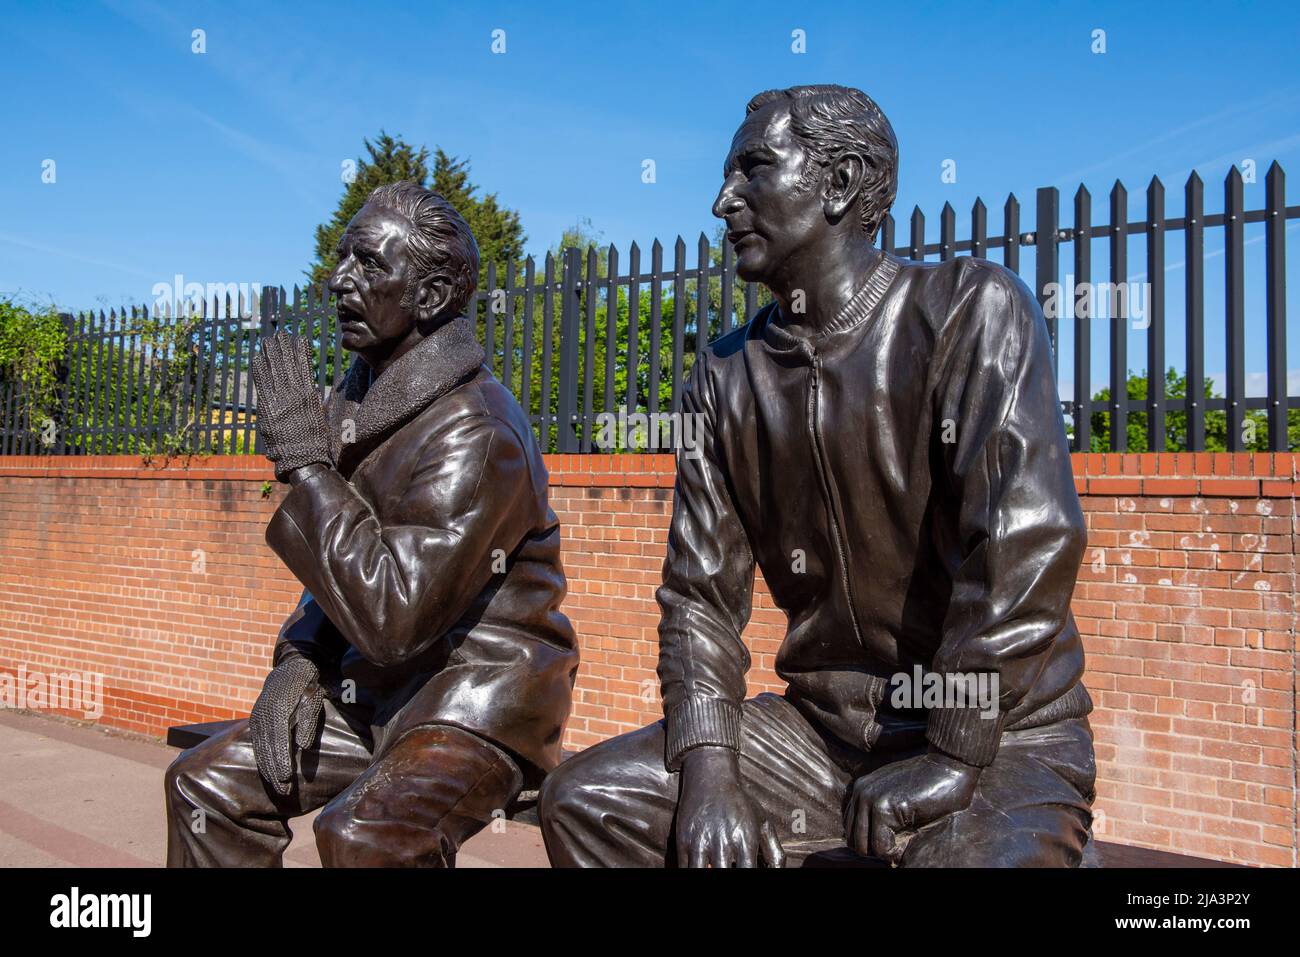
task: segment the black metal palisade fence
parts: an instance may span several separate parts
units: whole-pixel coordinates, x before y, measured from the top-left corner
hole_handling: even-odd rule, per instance
[[[957,240],[954,209],[946,203],[939,217],[939,242],[925,242],[925,216],[914,208],[907,245],[897,246],[892,216],[883,225],[880,244],[903,257],[948,260],[961,253],[998,259],[1019,273],[1022,248],[1034,248],[1034,288],[1044,308],[1054,347],[1058,342],[1060,309],[1050,306],[1061,269],[1062,247],[1071,246],[1075,284],[1092,283],[1092,241],[1105,240],[1109,250],[1108,287],[1112,290],[1128,286],[1128,237],[1145,235],[1148,285],[1145,398],[1129,396],[1128,322],[1122,298],[1108,306],[1109,396],[1094,400],[1091,391],[1092,340],[1097,298],[1070,302],[1073,310],[1073,398],[1062,403],[1076,451],[1091,449],[1094,415],[1107,425],[1110,450],[1125,451],[1129,417],[1144,416],[1149,450],[1165,449],[1167,412],[1182,413],[1182,448],[1204,450],[1207,415],[1222,417],[1228,451],[1244,450],[1243,425],[1249,410],[1264,410],[1269,450],[1288,450],[1288,411],[1300,408],[1300,397],[1287,395],[1285,222],[1300,217],[1300,206],[1285,206],[1284,171],[1274,162],[1266,174],[1264,209],[1244,209],[1242,172],[1234,166],[1225,180],[1223,213],[1204,213],[1203,183],[1195,171],[1184,186],[1184,216],[1167,218],[1164,186],[1154,177],[1146,190],[1146,215],[1128,222],[1128,193],[1118,181],[1110,193],[1108,222],[1094,225],[1091,195],[1081,185],[1073,200],[1073,224],[1062,224],[1058,189],[1039,188],[1032,231],[1022,231],[1021,206],[1013,194],[1004,204],[1002,235],[988,236],[988,210],[981,199],[972,206],[970,239]],[[576,250],[508,265],[500,278],[493,264],[470,309],[495,373],[519,398],[546,450],[592,452],[601,413],[676,412],[685,375],[707,341],[752,318],[767,292],[737,279],[731,244],[716,248],[701,234],[693,265],[688,265],[686,243],[678,236],[668,267],[658,240],[647,257],[632,243],[624,271],[617,248]],[[164,306],[66,316],[68,343],[55,414],[35,423],[17,382],[0,383],[0,454],[198,453],[255,451],[257,445],[248,361],[265,331],[283,326],[308,337],[316,346],[318,384],[325,395],[347,368],[332,302],[322,289],[296,289],[266,288],[257,297],[213,296],[193,311]],[[1205,397],[1191,385],[1205,379],[1205,230],[1223,229],[1223,338],[1226,369],[1224,397]],[[1246,396],[1245,234],[1253,223],[1263,223],[1264,259],[1265,395]],[[1166,395],[1165,235],[1183,233],[1186,395]]]

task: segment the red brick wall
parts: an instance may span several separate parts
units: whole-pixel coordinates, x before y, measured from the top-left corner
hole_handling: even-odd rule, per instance
[[[1086,640],[1099,764],[1098,825],[1105,839],[1239,862],[1291,866],[1296,864],[1295,502],[1300,455],[1076,455],[1074,468],[1091,535],[1073,606]],[[107,724],[158,735],[173,724],[244,715],[261,685],[275,631],[298,596],[298,586],[263,543],[264,526],[282,494],[259,459],[232,457],[195,458],[187,467],[146,468],[134,457],[64,459],[0,457],[0,671],[89,671],[104,674]],[[658,584],[671,505],[672,461],[668,456],[550,456],[552,503],[563,524],[570,594],[565,607],[582,639],[583,661],[567,745],[580,748],[660,717],[655,667]],[[747,639],[755,657],[749,691],[780,690],[772,668],[784,621],[760,582]]]
[[[1089,543],[1073,604],[1088,651],[1087,684],[1098,706],[1092,718],[1099,762],[1098,802],[1103,832],[1114,840],[1225,860],[1289,866],[1296,865],[1296,470],[1300,457],[1289,455],[1164,454],[1076,456],[1076,479],[1088,521]]]

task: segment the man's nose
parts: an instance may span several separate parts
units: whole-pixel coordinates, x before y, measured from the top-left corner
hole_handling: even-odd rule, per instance
[[[327,289],[338,296],[353,291],[353,286],[350,269],[351,256],[339,263],[331,273],[327,280]]]
[[[735,193],[732,181],[729,177],[721,188],[713,206],[712,211],[716,218],[724,218],[728,215],[739,211],[744,207],[744,203]]]

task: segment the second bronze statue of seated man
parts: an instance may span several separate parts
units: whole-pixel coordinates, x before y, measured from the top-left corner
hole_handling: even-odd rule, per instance
[[[751,866],[846,845],[864,854],[906,866],[1079,866],[1089,842],[1095,770],[1082,644],[1068,607],[1086,539],[1061,415],[1046,323],[1029,289],[1007,268],[969,257],[934,263],[904,261],[871,245],[896,193],[898,155],[894,131],[875,103],[859,90],[807,85],[758,95],[733,140],[713,212],[726,220],[741,278],[766,284],[776,299],[749,323],[712,343],[692,371],[681,410],[698,418],[699,454],[678,454],[675,500],[660,600],[660,661],[665,721],[590,748],[560,766],[543,785],[540,810],[550,861],[560,866]],[[745,700],[749,654],[744,643],[756,566],[789,623],[775,666],[789,689]]]
[[[328,288],[337,296],[342,345],[358,356],[324,410],[303,342],[281,332],[267,339],[254,366],[259,431],[280,480],[293,485],[269,524],[266,540],[306,589],[300,604],[282,628],[271,673],[250,717],[178,758],[166,777],[170,865],[277,866],[291,837],[289,819],[323,807],[314,829],[325,866],[450,866],[460,845],[557,763],[578,659],[575,636],[560,607],[566,589],[557,519],[548,504],[548,477],[528,420],[509,392],[487,369],[472,323],[459,317],[477,284],[480,254],[468,225],[444,199],[409,182],[377,188],[346,229]]]

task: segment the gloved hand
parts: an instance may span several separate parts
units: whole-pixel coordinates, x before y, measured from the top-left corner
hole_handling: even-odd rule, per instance
[[[680,867],[753,868],[762,863],[775,868],[784,867],[785,855],[774,825],[745,792],[740,776],[737,752],[723,747],[707,746],[693,749],[684,756],[681,774],[681,798],[678,811],[677,838],[678,859]]]
[[[980,776],[980,769],[937,751],[933,751],[883,766],[856,781],[845,808],[845,833],[849,846],[863,855],[876,855],[897,866],[902,861],[907,845],[918,830],[943,817],[970,807]]]
[[[324,409],[311,371],[309,347],[305,339],[280,331],[262,341],[260,350],[251,362],[251,371],[257,391],[257,426],[268,459],[275,464],[276,478],[287,483],[291,472],[311,464],[333,465],[332,455]]]
[[[295,743],[299,749],[310,746],[321,726],[324,693],[319,681],[319,671],[311,661],[301,656],[292,656],[271,670],[250,715],[249,728],[259,773],[278,795],[287,796],[292,789],[293,771],[292,748]]]

